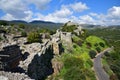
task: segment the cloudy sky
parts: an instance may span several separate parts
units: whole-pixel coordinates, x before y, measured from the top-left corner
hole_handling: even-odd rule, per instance
[[[82,24],[86,23],[93,24],[110,25],[120,25],[120,0],[0,0],[0,19],[3,20],[24,20],[29,22],[33,20],[42,20],[46,21],[59,22],[64,23],[68,21],[78,22],[78,23]]]

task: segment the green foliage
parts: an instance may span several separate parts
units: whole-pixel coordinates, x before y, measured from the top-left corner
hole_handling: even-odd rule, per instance
[[[99,45],[104,48],[105,46],[105,44],[101,42],[100,41]]]
[[[27,33],[24,31],[22,31],[21,34],[22,37],[27,37]]]
[[[4,26],[8,25],[7,21],[0,21],[0,25],[4,25]]]
[[[87,48],[91,48],[92,47],[91,43],[87,42],[87,44],[86,42]]]
[[[96,36],[90,36],[86,38],[86,42],[88,42],[92,44],[92,45],[96,45],[95,44],[100,42],[105,43],[104,40],[103,40],[100,38]]]
[[[21,29],[25,29],[25,25],[23,24],[19,24],[19,26]]]
[[[100,47],[96,47],[96,50],[99,54],[101,51]]]
[[[91,60],[90,61],[90,57],[88,53],[85,49],[85,48],[80,47],[80,46],[75,43],[73,44],[73,48],[71,52],[69,53],[62,54],[62,56],[60,57],[62,60],[64,65],[58,76],[57,75],[56,80],[62,79],[65,80],[96,80],[95,75],[91,68],[92,68],[93,64]],[[78,39],[77,37],[76,39]]]
[[[37,42],[41,42],[40,34],[37,32],[30,32],[27,37],[27,41],[30,43]]]
[[[80,37],[74,36],[72,38],[72,42],[73,42],[79,45],[80,46],[82,46],[83,41],[81,40],[83,39],[78,38]]]
[[[46,28],[42,28],[41,30],[40,28],[38,32],[41,33],[50,33],[50,30]]]
[[[114,52],[108,53],[110,54],[106,53],[106,60],[113,72],[117,75],[118,79],[114,79],[114,80],[118,80],[119,79],[120,80],[120,66],[119,68],[120,64],[120,27],[111,27],[107,28],[99,29],[100,28],[96,29],[88,30],[87,35],[94,35],[100,37],[106,41],[107,45],[112,46],[114,46]],[[98,47],[103,47],[103,44],[102,46],[99,42],[97,47],[100,46]]]
[[[0,35],[0,41],[3,40],[3,39]]]
[[[64,76],[64,80],[85,80],[85,76],[81,69],[78,67],[73,67],[69,69],[68,69]]]
[[[49,33],[50,35],[55,34],[56,31],[55,30],[51,30],[46,28],[42,28],[37,31],[40,33]]]
[[[68,56],[70,57],[65,58],[64,63],[64,67],[67,69],[72,67],[76,67],[83,68],[83,61],[79,58],[77,58],[73,56]]]
[[[73,32],[77,27],[78,26],[74,25],[69,26],[65,25],[62,27],[62,31],[67,32]]]
[[[89,50],[89,54],[91,58],[91,59],[95,58],[95,57],[97,53],[93,50],[91,50],[90,52]]]
[[[95,51],[99,52],[103,50],[105,50],[103,49],[107,47],[107,46],[105,42],[105,41],[100,38],[96,36],[90,36],[86,38],[86,42],[84,44],[88,45],[87,46],[87,48],[94,50],[97,50]]]

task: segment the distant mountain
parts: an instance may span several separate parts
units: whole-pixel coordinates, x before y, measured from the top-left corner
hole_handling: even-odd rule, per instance
[[[27,22],[22,20],[13,20],[8,22],[11,22],[9,23],[20,24],[20,23],[23,24],[27,24]]]
[[[43,27],[51,29],[56,28],[56,29],[61,27],[63,24],[61,23],[56,23],[47,21],[35,20],[31,22],[28,24],[38,27],[40,27],[45,28]]]
[[[35,20],[31,22],[27,22],[22,20],[11,20],[13,21],[0,20],[0,23],[4,23],[3,22],[8,24],[6,25],[16,24],[14,25],[24,24],[26,26],[34,27],[45,28],[52,29],[56,29],[60,28],[63,24],[61,23],[57,23],[46,21]]]
[[[47,21],[35,20],[29,23],[34,24],[42,24],[40,23],[45,24],[43,23],[51,24],[55,24],[57,23]]]
[[[99,25],[87,24],[79,24],[84,28],[89,28],[87,29],[98,28],[104,28],[108,26]]]

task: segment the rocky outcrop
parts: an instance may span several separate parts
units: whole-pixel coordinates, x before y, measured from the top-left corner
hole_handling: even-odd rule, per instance
[[[52,60],[52,67],[54,71],[53,75],[55,76],[56,75],[59,73],[63,66],[63,63],[61,61],[56,58],[59,56],[55,56]]]
[[[82,27],[80,26],[78,26],[77,29],[74,30],[74,34],[75,32],[78,36],[82,34],[83,34]]]
[[[1,65],[0,69],[7,70],[9,70],[17,67],[19,63],[20,59],[21,61],[22,56],[21,51],[19,47],[20,46],[15,45],[11,45],[11,46],[4,47],[0,52],[0,64],[1,62],[0,67]]]
[[[78,23],[75,23],[71,21],[69,21],[66,23],[66,27],[67,26],[75,25],[78,26]]]
[[[28,52],[28,55],[26,59],[22,61],[20,61],[19,67],[23,68],[26,72],[28,68],[28,66],[31,62],[36,54],[40,53],[41,51],[41,47],[43,46],[39,43],[31,43],[33,44],[22,45],[21,48],[23,51],[22,52],[24,56],[26,52],[27,54]]]
[[[0,71],[0,80],[32,80],[34,79],[29,79],[31,78],[27,76],[27,75],[23,73],[19,74],[21,73],[14,73],[8,72]]]
[[[28,75],[32,78],[36,80],[42,80],[46,78],[47,76],[52,74],[53,73],[53,69],[52,66],[51,61],[53,57],[53,50],[51,45],[48,46],[47,44],[46,47],[44,47],[45,49],[45,51],[42,51],[41,55],[37,54],[35,55],[31,63],[29,64],[28,69]],[[50,43],[46,43],[48,44]]]

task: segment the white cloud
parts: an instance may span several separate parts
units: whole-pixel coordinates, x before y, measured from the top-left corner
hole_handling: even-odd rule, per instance
[[[92,17],[95,24],[108,25],[120,25],[120,6],[113,6],[112,8],[108,9],[107,14],[101,14],[93,13],[87,14]],[[84,20],[86,23],[88,22]],[[89,21],[91,21],[90,19]]]
[[[23,20],[30,21],[30,20],[34,14],[33,13],[31,9],[30,11],[29,4],[34,4],[38,9],[42,9],[46,7],[46,5],[52,0],[11,0],[13,1],[9,0],[0,0],[0,9],[6,14],[0,18],[6,20],[14,20],[12,19],[19,20],[17,19]]]
[[[108,10],[108,16],[109,18],[120,19],[120,7],[114,6]]]
[[[81,12],[88,9],[88,8],[85,3],[77,2],[79,3],[70,4],[70,6],[73,10],[77,12]]]
[[[71,16],[73,12],[68,9],[69,8],[63,7],[59,10],[55,11],[55,13],[53,13],[53,16],[59,17],[63,18],[69,16],[70,14]]]
[[[4,20],[14,20],[15,19],[12,15],[7,13],[7,14],[2,17],[1,19]]]
[[[26,3],[33,4],[38,8],[36,9],[44,9],[48,6],[46,5],[52,0],[25,0],[28,2]]]
[[[2,17],[0,18],[3,20],[19,20],[30,21],[32,18],[33,13],[30,11],[24,11],[24,14],[28,15],[22,18],[17,18],[12,15],[8,13]]]
[[[85,21],[89,22],[93,21],[92,17],[91,17],[88,15],[83,15],[85,16],[80,16],[80,19]]]
[[[22,18],[26,16],[27,15],[23,12],[26,10],[26,6],[24,4],[21,0],[11,0],[13,1],[7,0],[1,0],[0,3],[0,9],[2,10],[7,14],[9,14],[16,18]]]
[[[43,15],[39,13],[36,14],[36,18],[32,19],[35,20],[35,19],[40,20],[50,21],[57,22],[66,22],[70,19],[67,18],[72,15],[73,12],[69,10],[69,9],[65,7],[61,7],[61,9],[60,10],[56,10],[56,11],[47,15]]]

